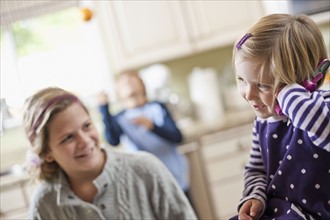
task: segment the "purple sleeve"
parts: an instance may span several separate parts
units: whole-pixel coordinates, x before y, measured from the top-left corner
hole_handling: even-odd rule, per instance
[[[245,167],[244,176],[244,186],[243,197],[240,201],[239,208],[243,205],[244,202],[250,199],[256,199],[260,200],[263,204],[263,212],[264,212],[266,205],[267,196],[266,195],[267,179],[266,172],[262,156],[261,149],[259,142],[259,138],[257,126],[258,124],[256,118],[254,122],[253,133],[253,138],[252,147],[250,153],[249,161]]]
[[[315,145],[330,152],[330,91],[320,91],[310,92],[300,85],[296,84],[292,84],[284,87],[279,94],[277,98],[280,106],[284,114],[288,116],[292,122],[294,126],[302,130],[307,131],[310,139]]]

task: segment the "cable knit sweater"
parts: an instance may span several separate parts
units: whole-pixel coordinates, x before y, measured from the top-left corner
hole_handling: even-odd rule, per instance
[[[81,220],[114,219],[118,220],[123,219],[155,219],[159,220],[164,219],[186,219],[188,220],[197,219],[196,216],[184,194],[173,177],[161,162],[154,156],[146,152],[130,153],[118,152],[106,149],[107,160],[103,172],[93,181],[98,191],[92,203],[85,202],[76,196],[71,189],[64,174],[61,174],[56,183],[44,183],[38,188],[34,194],[30,210],[30,219],[77,219]]]

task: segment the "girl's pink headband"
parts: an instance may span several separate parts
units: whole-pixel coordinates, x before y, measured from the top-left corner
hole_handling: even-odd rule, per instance
[[[30,141],[31,139],[31,137],[36,134],[36,131],[42,120],[42,118],[49,107],[59,102],[60,101],[65,100],[69,100],[75,102],[79,101],[79,99],[75,96],[70,94],[66,94],[64,95],[58,96],[51,98],[53,99],[48,100],[47,104],[44,107],[44,108],[38,117],[33,127],[32,126],[32,131],[30,137]]]

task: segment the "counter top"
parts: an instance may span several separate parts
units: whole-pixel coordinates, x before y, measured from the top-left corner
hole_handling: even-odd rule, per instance
[[[181,144],[187,144],[198,140],[202,136],[218,132],[224,130],[239,126],[246,124],[252,124],[255,116],[253,110],[249,109],[241,109],[243,110],[231,111],[224,114],[222,119],[212,124],[207,124],[199,121],[195,121],[191,119],[185,119],[178,122],[178,126],[181,130],[184,136],[184,142]]]

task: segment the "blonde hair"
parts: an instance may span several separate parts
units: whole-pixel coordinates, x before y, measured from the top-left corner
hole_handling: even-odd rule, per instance
[[[252,35],[241,44],[237,41],[233,50],[233,65],[235,69],[235,61],[238,54],[244,59],[250,59],[258,62],[262,70],[262,74],[268,74],[274,81],[274,91],[277,92],[283,85],[297,83],[301,84],[304,80],[313,78],[316,69],[320,61],[327,58],[327,52],[322,34],[317,26],[312,19],[305,15],[300,15],[296,16],[285,14],[272,14],[262,18],[251,28],[247,31]],[[318,86],[322,85],[324,78],[318,82]],[[241,46],[237,49],[237,43]]]
[[[139,75],[138,71],[131,69],[127,70],[124,70],[117,75],[116,80],[117,82],[123,78],[125,77],[132,78],[136,78],[139,82],[141,85],[143,89],[143,92],[144,96],[147,96],[146,92],[146,88],[144,83],[140,76]],[[120,88],[117,88],[117,92],[118,94],[118,89]]]
[[[62,89],[54,87],[46,88],[39,91],[26,100],[24,108],[23,122],[26,134],[31,144],[31,150],[35,157],[30,159],[32,160],[27,162],[27,167],[33,178],[50,182],[57,177],[61,169],[56,162],[47,162],[44,158],[49,151],[49,136],[48,125],[56,114],[61,112],[74,103],[79,103],[85,110],[89,114],[85,105],[73,94]]]

